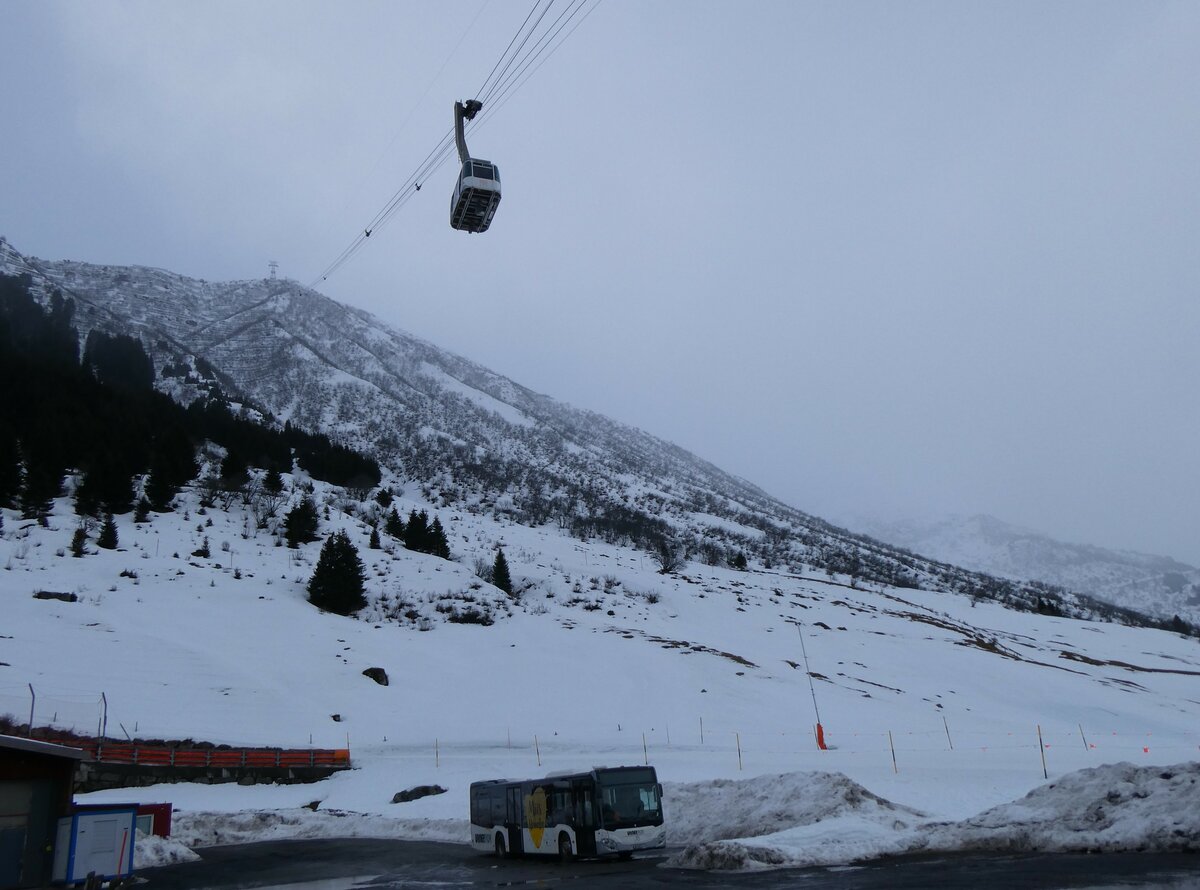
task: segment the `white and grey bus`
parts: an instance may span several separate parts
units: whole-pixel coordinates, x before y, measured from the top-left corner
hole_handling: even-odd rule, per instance
[[[479,851],[493,851],[499,856],[526,854],[556,855],[565,860],[576,857],[631,856],[635,851],[665,847],[665,835],[661,789],[653,766],[635,767],[596,768],[584,773],[554,774],[542,779],[516,781],[494,780],[471,783],[470,792],[472,846]]]

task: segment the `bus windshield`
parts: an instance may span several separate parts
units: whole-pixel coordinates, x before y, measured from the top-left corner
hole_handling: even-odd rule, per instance
[[[625,774],[600,775],[597,789],[600,800],[601,821],[605,829],[610,829],[662,823],[662,815],[658,787],[652,772],[647,770],[647,775],[639,775],[642,771],[631,771]]]

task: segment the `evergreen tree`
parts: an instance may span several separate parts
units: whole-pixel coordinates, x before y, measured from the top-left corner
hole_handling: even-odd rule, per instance
[[[378,504],[385,509],[389,508],[392,504],[393,500],[393,495],[390,489],[385,488],[381,488],[376,494],[375,498]]]
[[[10,429],[0,430],[0,507],[10,507],[14,504],[21,487],[20,456],[16,438]]]
[[[263,481],[263,490],[268,494],[274,496],[281,494],[283,487],[283,479],[278,469],[273,465],[268,469]]]
[[[107,514],[107,515],[97,539],[97,545],[102,548],[112,550],[116,549],[118,545],[118,534],[116,525],[112,513]]]
[[[385,531],[392,537],[398,540],[403,540],[405,533],[405,525],[394,506],[393,506],[388,515],[385,521]]]
[[[111,336],[93,328],[87,338],[83,360],[83,366],[91,368],[97,379],[107,384],[125,388],[146,390],[152,388],[154,376],[153,365],[138,338],[120,334]]]
[[[249,481],[248,464],[240,453],[230,449],[223,459],[220,467],[219,484],[222,491],[233,494],[239,493],[244,490]]]
[[[144,523],[148,521],[151,508],[151,504],[147,498],[143,495],[139,500],[135,508],[134,519],[135,523]]]
[[[286,514],[284,521],[285,537],[290,548],[297,548],[299,544],[316,541],[319,524],[317,509],[311,498],[306,496]]]
[[[178,490],[170,481],[168,471],[160,463],[152,465],[150,473],[145,485],[145,496],[152,508],[158,512],[170,512],[171,504]]]
[[[423,510],[418,513],[415,508],[411,511],[404,533],[404,546],[408,549],[418,552],[428,552],[428,543],[429,533],[427,512]]]
[[[439,518],[435,516],[429,530],[429,548],[428,552],[443,559],[450,559],[450,551],[447,538]]]
[[[350,615],[366,606],[365,587],[365,571],[356,549],[344,531],[338,531],[330,535],[324,543],[317,565],[307,587],[310,602],[319,608],[342,615]]]
[[[513,591],[511,578],[506,558],[502,549],[498,549],[492,570],[492,581],[493,585],[511,596]]]
[[[102,447],[88,456],[88,463],[76,491],[76,512],[80,515],[100,516],[102,511],[121,515],[129,511],[133,502],[133,476],[136,471],[129,463],[127,457],[116,453],[110,443],[109,447]]]
[[[84,528],[80,526],[75,531],[72,539],[71,548],[72,557],[79,558],[83,557],[86,553],[85,547],[87,539],[87,534]]]
[[[61,491],[61,474],[39,463],[31,462],[26,468],[18,505],[24,519],[34,519],[46,526],[51,509],[53,499],[57,497]]]
[[[379,533],[377,528],[373,527],[370,534],[369,545],[370,549],[381,549],[381,543]]]

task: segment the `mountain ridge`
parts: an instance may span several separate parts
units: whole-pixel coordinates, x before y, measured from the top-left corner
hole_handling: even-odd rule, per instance
[[[577,538],[632,544],[651,553],[672,548],[710,566],[748,559],[768,568],[850,575],[850,581],[968,593],[1021,609],[1139,622],[1113,606],[1039,582],[1013,582],[969,571],[850,532],[775,499],[760,488],[675,445],[604,416],[543,396],[482,366],[291,281],[270,279],[215,283],[149,267],[126,267],[26,258],[6,242],[0,248],[0,269],[32,275],[44,295],[57,288],[74,299],[81,338],[94,328],[138,335],[150,352],[159,384],[181,400],[220,393],[281,423],[288,420],[376,456],[401,478],[417,482],[434,505],[490,513],[533,526],[551,522]],[[175,365],[211,370],[211,378],[174,385],[164,379]]]
[[[1200,569],[1167,556],[1060,541],[1044,533],[1015,525],[986,514],[952,515],[936,518],[887,521],[867,518],[854,519],[849,524],[870,536],[965,567],[1012,580],[1038,580],[1068,589],[1088,593],[1103,600],[1165,618],[1177,614],[1194,622],[1200,619]]]

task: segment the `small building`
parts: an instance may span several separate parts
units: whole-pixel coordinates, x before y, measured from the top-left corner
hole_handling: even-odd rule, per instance
[[[73,787],[77,766],[86,754],[79,749],[30,739],[0,735],[0,890],[19,888],[42,887],[50,882],[58,820],[71,814]]]
[[[52,880],[57,883],[72,885],[87,884],[96,879],[102,884],[132,878],[135,849],[137,806],[133,804],[123,805],[117,804],[107,808],[79,811],[59,819],[54,851]]]

